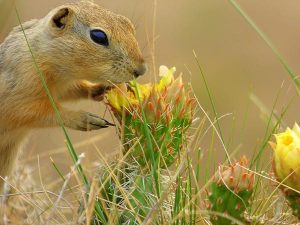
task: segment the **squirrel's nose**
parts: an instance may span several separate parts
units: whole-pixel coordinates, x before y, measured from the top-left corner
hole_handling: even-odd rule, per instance
[[[134,75],[137,79],[137,77],[142,75],[145,74],[146,70],[147,72],[147,67],[145,63],[143,63],[138,66],[137,67],[134,71]]]

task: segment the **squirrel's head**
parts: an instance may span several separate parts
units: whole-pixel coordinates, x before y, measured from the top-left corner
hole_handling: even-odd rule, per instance
[[[106,82],[118,83],[130,81],[146,72],[146,66],[135,36],[135,30],[130,20],[123,16],[116,14],[88,1],[83,1],[77,3],[65,5],[52,10],[45,19],[46,26],[47,42],[45,48],[45,53],[46,59],[50,66],[58,70],[52,72],[57,72],[60,76],[64,76],[77,79],[85,79],[94,82]]]

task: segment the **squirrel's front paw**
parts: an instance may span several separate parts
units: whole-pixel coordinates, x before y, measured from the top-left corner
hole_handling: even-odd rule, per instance
[[[105,92],[111,89],[111,87],[100,84],[98,86],[98,84],[94,86],[91,90],[91,96],[93,100],[97,101],[101,101],[105,98],[104,97]]]
[[[87,112],[82,111],[80,112],[76,112],[76,113],[72,118],[68,118],[67,122],[65,122],[66,126],[73,129],[84,131],[88,131],[95,130],[108,127],[109,126],[115,126],[115,125],[100,117],[94,114]]]

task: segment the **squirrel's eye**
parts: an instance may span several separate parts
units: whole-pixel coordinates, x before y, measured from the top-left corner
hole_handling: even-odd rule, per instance
[[[108,46],[109,44],[108,39],[106,33],[101,30],[97,29],[95,30],[91,30],[90,32],[90,36],[92,40],[96,43],[104,46]]]

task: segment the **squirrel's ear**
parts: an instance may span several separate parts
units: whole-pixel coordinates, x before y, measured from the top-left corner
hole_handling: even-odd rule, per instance
[[[73,10],[67,7],[64,7],[55,12],[51,19],[51,26],[56,29],[62,30],[67,26],[71,24],[73,19]]]

